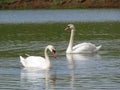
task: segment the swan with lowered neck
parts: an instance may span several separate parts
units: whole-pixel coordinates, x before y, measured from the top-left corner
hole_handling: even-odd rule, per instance
[[[86,42],[76,45],[73,47],[73,43],[74,37],[75,28],[73,24],[68,24],[66,28],[64,29],[67,30],[71,30],[71,34],[69,43],[68,47],[66,51],[66,53],[94,53],[98,52],[101,47],[101,45],[96,47],[94,44],[90,43],[86,43]]]
[[[27,68],[29,67],[34,68],[32,67],[37,68],[46,69],[50,67],[50,62],[49,57],[47,53],[48,50],[52,53],[53,57],[56,57],[56,52],[54,46],[50,45],[49,45],[45,48],[44,52],[45,56],[45,58],[38,56],[29,56],[26,58],[22,58],[24,57],[20,56],[20,61],[23,66]]]

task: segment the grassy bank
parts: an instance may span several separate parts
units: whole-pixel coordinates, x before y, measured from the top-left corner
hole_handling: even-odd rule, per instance
[[[78,8],[76,9],[81,8],[120,8],[120,1],[118,0],[1,0],[0,3],[0,9],[74,9]]]

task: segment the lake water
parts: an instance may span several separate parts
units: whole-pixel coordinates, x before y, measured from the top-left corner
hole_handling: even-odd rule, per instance
[[[61,35],[65,35],[67,36],[71,33],[63,31],[61,32],[58,31],[60,35],[53,35],[52,33],[57,31],[54,28],[53,31],[47,31],[51,34],[45,33],[46,32],[42,31],[39,33],[34,30],[33,31],[27,30],[26,29],[22,31],[18,32],[17,30],[12,30],[15,32],[11,33],[9,29],[3,32],[4,31],[0,30],[2,31],[0,35],[0,90],[119,90],[120,88],[120,35],[119,31],[113,30],[112,33],[109,30],[104,33],[103,30],[97,30],[97,28],[92,27],[94,28],[92,32],[91,33],[86,31],[79,30],[76,34],[74,44],[76,44],[82,42],[91,42],[97,45],[103,45],[99,53],[97,54],[77,54],[73,55],[69,54],[65,55],[65,51],[67,47],[69,38]],[[26,56],[23,54],[27,53],[31,55],[37,55],[44,56],[43,52],[46,45],[49,45],[47,44],[51,44],[55,46],[57,51],[57,59],[53,58],[49,53],[51,61],[51,66],[50,70],[29,69],[23,68],[19,61],[19,55]],[[9,22],[30,22],[35,19],[28,17],[28,21],[20,18],[26,17],[20,15],[24,12],[29,16],[31,11],[33,16],[36,13],[40,13],[39,9],[34,11],[28,10],[29,13],[26,13],[25,11],[0,11],[0,16],[2,12],[3,17],[7,18],[5,20],[0,18],[0,22],[4,23]],[[118,18],[120,15],[120,11],[115,9],[115,11],[111,11],[111,8],[108,13],[110,13],[116,17],[109,18],[110,22],[111,20],[116,21],[120,21],[120,18]],[[21,16],[19,19],[15,19],[19,17],[16,16],[12,19],[13,16],[8,16],[14,13],[11,12],[13,12]],[[93,21],[97,19],[98,22],[100,20],[99,19],[95,17],[94,19],[91,14],[91,18],[87,19],[87,21]],[[40,19],[37,20],[37,16],[39,17],[39,15],[38,14],[35,18],[36,22],[39,22]],[[45,12],[53,12],[50,10],[46,10],[48,11],[43,10],[42,12],[47,13]],[[107,18],[111,16],[106,17],[107,12],[103,16],[103,18]],[[102,10],[98,11],[97,10],[93,10],[94,12],[97,11],[98,13],[102,12]],[[46,19],[45,22],[48,21],[53,21],[53,19],[49,20]],[[109,28],[109,25],[104,27],[104,29]],[[48,38],[46,40],[46,34],[48,34]],[[73,10],[73,12],[79,11],[80,10]],[[57,13],[58,20],[60,20],[58,16],[60,15]],[[69,15],[72,12],[68,10]],[[101,21],[105,21],[108,19],[105,19]],[[66,20],[62,20],[64,21],[68,21],[65,17]],[[63,11],[61,9],[59,13]],[[86,11],[82,10],[80,11],[85,12]],[[101,17],[101,15],[97,14],[97,15]],[[54,39],[50,39],[54,36]],[[10,12],[11,14],[8,13]],[[118,14],[115,13],[117,12]],[[49,13],[48,14],[49,17]]]
[[[80,22],[81,20],[81,22],[85,21],[83,22],[90,21],[120,21],[120,9],[83,9],[79,10],[0,10],[0,23],[18,23],[35,22],[53,22],[51,21],[58,22],[67,22],[65,21],[74,22],[76,21]]]

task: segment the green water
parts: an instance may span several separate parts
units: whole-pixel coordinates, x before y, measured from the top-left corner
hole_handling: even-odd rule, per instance
[[[0,24],[0,89],[3,90],[18,90],[16,89],[25,90],[52,90],[50,89],[59,90],[113,90],[119,90],[120,76],[119,77],[120,71],[120,22],[83,22],[85,23],[80,22],[81,23],[77,22],[73,23],[74,24],[76,28],[75,35],[75,39],[74,44],[80,43],[83,42],[89,42],[93,43],[97,45],[102,45],[102,47],[98,55],[70,55],[66,56],[65,51],[68,45],[69,40],[70,32],[64,30],[68,23],[34,23],[12,24]],[[51,44],[55,46],[57,51],[57,58],[55,59],[50,55],[51,62],[52,66],[50,70],[46,72],[45,71],[33,70],[27,70],[23,68],[19,61],[19,55],[25,56],[26,53],[32,55],[37,55],[44,56],[44,52],[43,54],[44,48],[49,44]]]
[[[68,23],[48,23],[38,24],[33,23],[29,24],[0,24],[0,31],[1,33],[0,38],[1,54],[7,55],[4,53],[11,53],[11,50],[15,52],[16,52],[16,49],[18,52],[20,48],[20,51],[22,47],[27,48],[31,47],[30,48],[32,49],[32,44],[34,47],[34,44],[38,44],[38,42],[39,42],[43,44],[43,42],[46,46],[48,43],[48,41],[51,45],[53,43],[54,44],[65,41],[67,43],[63,43],[66,45],[68,44],[70,32],[68,31],[64,31],[64,29]],[[99,44],[103,43],[102,40],[111,40],[118,39],[119,41],[120,31],[120,22],[104,22],[98,23],[100,22],[95,22],[93,23],[74,23],[76,27],[75,38],[75,43],[77,43],[87,41],[89,42],[90,40],[94,42],[95,40],[95,44]],[[38,53],[41,46],[44,47],[44,45],[39,44],[40,46],[38,50]],[[21,52],[19,52],[14,54],[16,56]],[[10,55],[8,54],[7,54],[8,56]],[[27,45],[28,47],[26,47]]]
[[[50,39],[59,41],[63,41],[65,38],[69,38],[69,33],[66,33],[64,30],[65,26],[69,23],[42,23],[44,24],[40,23],[41,24],[35,23],[37,24],[33,23],[29,23],[31,24],[0,24],[0,28],[1,34],[0,39],[1,41],[8,40],[14,40],[12,41],[20,40],[27,41],[36,40],[43,41],[48,39],[49,38],[44,38],[48,36],[50,37]],[[84,40],[86,36],[92,36],[88,38],[90,39],[93,35],[93,39],[95,35],[101,35],[105,36],[105,35],[109,37],[110,36],[116,36],[116,37],[113,38],[117,39],[117,37],[116,35],[119,35],[120,31],[119,29],[120,27],[120,22],[103,22],[85,23],[87,22],[81,23],[82,22],[78,23],[74,23],[76,27],[76,38],[79,37],[78,39],[81,38],[81,40]],[[63,36],[63,38],[60,38],[60,36]],[[52,36],[53,34],[54,36],[54,37]]]

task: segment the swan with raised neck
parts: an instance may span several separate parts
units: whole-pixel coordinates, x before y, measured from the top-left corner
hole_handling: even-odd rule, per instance
[[[86,43],[86,42],[78,44],[73,47],[74,38],[75,32],[75,28],[73,24],[68,24],[66,28],[64,29],[67,30],[71,30],[70,40],[67,48],[66,53],[94,53],[98,52],[101,47],[101,45],[96,47],[94,44],[90,43]]]

